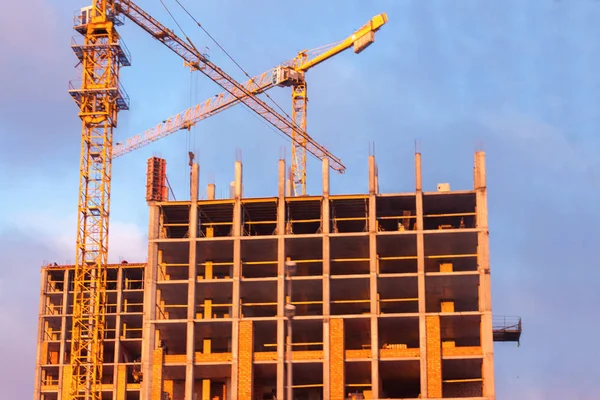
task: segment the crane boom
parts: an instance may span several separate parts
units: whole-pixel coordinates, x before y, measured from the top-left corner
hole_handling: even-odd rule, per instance
[[[305,71],[340,53],[353,46],[354,46],[354,52],[357,54],[361,52],[374,42],[374,33],[382,27],[387,21],[387,16],[384,12],[375,16],[351,35],[331,48],[314,57],[303,62],[294,68],[298,71]]]
[[[254,94],[260,94],[276,86],[285,85],[285,81],[277,78],[282,68],[290,67],[299,72],[306,72],[311,68],[355,45],[361,43],[368,37],[367,44],[372,43],[370,35],[379,29],[387,22],[387,15],[383,13],[377,15],[355,32],[344,40],[309,51],[303,51],[297,56],[252,78],[243,84],[246,89]],[[203,102],[169,118],[164,122],[156,126],[116,144],[113,151],[113,158],[116,158],[184,129],[189,129],[200,121],[237,104],[242,100],[228,92],[223,92]],[[304,55],[306,61],[299,64],[299,55]],[[354,51],[360,52],[366,47],[357,46]]]
[[[131,137],[113,147],[113,158],[119,157],[183,129],[189,129],[200,121],[218,113],[239,103],[239,98],[228,92],[223,92],[208,99],[204,102],[199,104],[169,118],[162,123],[141,133]],[[243,84],[248,90],[255,94],[260,94],[274,86],[272,79],[272,73],[275,69],[271,69],[258,76],[251,79]]]
[[[238,82],[214,64],[203,55],[190,43],[184,41],[145,12],[130,0],[118,0],[117,5],[117,10],[122,13],[156,39],[163,43],[181,57],[188,65],[204,74],[224,89],[231,95],[241,101],[266,121],[294,141],[298,136],[306,143],[306,147],[309,152],[321,160],[327,158],[332,168],[341,172],[345,171],[345,167],[339,158],[335,156],[313,139],[295,123],[282,116],[260,99],[246,87]]]

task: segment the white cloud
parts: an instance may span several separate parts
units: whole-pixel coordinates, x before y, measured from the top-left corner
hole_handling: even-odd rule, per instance
[[[505,108],[500,110],[491,112],[483,112],[479,117],[479,122],[495,137],[501,142],[509,144],[510,148],[514,149],[519,152],[519,156],[529,158],[529,162],[533,162],[546,169],[563,172],[567,170],[577,173],[590,174],[597,170],[598,164],[595,158],[590,153],[588,148],[581,147],[569,139],[565,132],[546,122],[525,114],[514,109]]]
[[[28,213],[17,218],[23,229],[33,233],[50,247],[54,249],[59,258],[58,260],[48,260],[49,262],[66,263],[73,263],[75,259],[76,227],[76,213],[68,215],[57,215],[48,210],[37,213]],[[126,222],[112,220],[109,226],[109,262],[113,263],[120,262],[121,257],[131,262],[145,262],[147,258],[147,236],[145,231],[135,224]]]

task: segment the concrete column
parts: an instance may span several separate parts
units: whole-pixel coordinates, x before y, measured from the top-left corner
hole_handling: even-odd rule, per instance
[[[369,158],[369,204],[368,215],[369,237],[370,280],[370,302],[371,324],[371,383],[372,397],[376,399],[379,398],[379,351],[378,328],[378,312],[377,295],[378,291],[377,280],[377,247],[376,242],[377,238],[376,209],[376,198],[378,181],[375,157],[372,154]]]
[[[122,312],[123,290],[123,276],[124,272],[122,266],[118,268],[117,275],[117,310],[115,326],[115,338],[114,361],[115,365],[119,362],[120,348],[121,342],[119,339],[121,335],[121,316]],[[117,382],[117,384],[113,386],[113,398],[117,399],[119,387],[119,378],[121,373],[118,368],[114,368],[113,382]]]
[[[476,192],[476,225],[478,232],[478,243],[477,252],[478,268],[480,280],[479,289],[479,310],[482,314],[481,319],[481,345],[483,353],[483,396],[491,400],[495,400],[494,363],[493,333],[492,322],[492,309],[491,288],[489,254],[489,236],[487,202],[485,152],[476,152],[475,157],[474,180],[474,185]]]
[[[215,200],[216,185],[214,184],[208,184],[207,189],[207,199],[210,200]]]
[[[199,173],[199,165],[195,163],[191,167],[190,184],[191,191],[190,196],[189,225],[188,229],[189,235],[188,241],[189,249],[188,283],[187,316],[186,355],[186,370],[185,393],[185,400],[194,400],[195,383],[194,374],[195,353],[194,342],[194,321],[196,313],[196,300],[195,295],[197,270],[196,249],[196,244],[198,221]]]
[[[330,400],[329,384],[330,382],[330,326],[329,322],[330,312],[330,211],[329,203],[330,187],[329,160],[324,158],[322,164],[322,197],[321,224],[323,237],[322,246],[323,272],[322,288],[323,296],[323,353],[324,357],[323,364],[323,400]]]
[[[285,240],[284,236],[285,230],[285,211],[286,172],[285,160],[280,159],[278,166],[278,196],[277,219],[278,256],[277,279],[277,304],[277,378],[276,385],[277,399],[283,399],[285,386],[285,362],[284,358],[285,331],[284,306],[285,299],[284,295],[285,279]]]
[[[239,370],[238,366],[239,350],[239,332],[240,310],[239,304],[240,296],[241,249],[241,207],[242,185],[242,163],[236,160],[235,167],[234,194],[233,229],[233,275],[232,298],[233,305],[232,308],[232,369],[231,390],[235,396],[238,392],[238,386]]]
[[[153,202],[149,202],[148,255],[148,260],[144,275],[144,297],[143,330],[142,363],[141,367],[144,379],[142,380],[140,396],[141,400],[150,398],[151,393],[153,376],[152,371],[152,358],[156,343],[155,324],[153,321],[156,319],[156,285],[158,269],[158,259],[159,255],[158,244],[155,240],[159,238],[160,224],[160,207]]]
[[[420,372],[421,394],[423,398],[428,398],[427,383],[427,339],[425,285],[425,256],[424,252],[423,215],[423,201],[422,178],[421,153],[415,153],[416,203],[417,244],[418,288],[419,329],[420,345]]]
[[[286,189],[285,193],[286,197],[292,197],[293,195],[292,191],[293,181],[293,176],[291,168],[289,168],[286,183]]]

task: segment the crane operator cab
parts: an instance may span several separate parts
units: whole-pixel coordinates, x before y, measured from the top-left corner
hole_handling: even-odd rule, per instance
[[[290,67],[278,66],[273,70],[272,75],[272,84],[279,86],[290,86],[304,82],[304,71],[297,71]]]
[[[92,6],[89,6],[81,8],[80,13],[79,19],[80,25],[86,25],[91,21],[92,15]]]

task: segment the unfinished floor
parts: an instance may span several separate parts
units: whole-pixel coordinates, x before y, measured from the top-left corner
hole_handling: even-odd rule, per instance
[[[208,200],[198,200],[198,165],[193,165],[191,201],[167,201],[161,184],[165,166],[155,159],[149,175],[149,251],[148,264],[109,265],[108,336],[105,341],[105,399],[133,400],[284,399],[285,390],[286,291],[285,262],[292,259],[298,266],[292,279],[291,302],[297,307],[292,322],[292,363],[294,399],[388,398],[392,399],[441,398],[495,399],[493,342],[484,153],[475,153],[474,190],[452,191],[442,183],[435,192],[422,192],[420,154],[416,154],[416,191],[411,193],[379,194],[375,157],[369,159],[369,194],[330,195],[327,163],[323,164],[323,188],[321,196],[290,197],[285,194],[285,162],[279,163],[279,193],[271,198],[243,198],[241,162],[236,163],[232,198],[214,199],[214,186],[208,187]],[[65,399],[68,390],[70,310],[69,290],[73,266],[49,266],[42,268],[42,293],[35,400]]]

